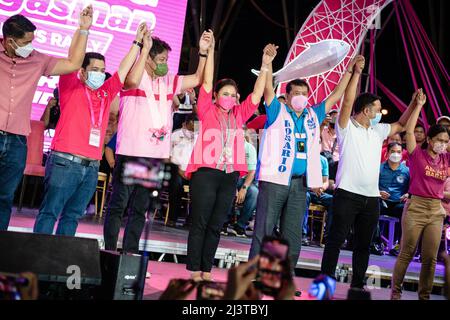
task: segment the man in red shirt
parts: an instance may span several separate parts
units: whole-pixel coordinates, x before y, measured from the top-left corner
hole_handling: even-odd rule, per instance
[[[4,39],[0,39],[0,80],[2,91],[0,95],[0,231],[8,230],[15,190],[22,179],[26,163],[27,151],[27,137],[31,130],[30,120],[33,96],[41,76],[63,75],[76,71],[81,67],[86,49],[87,39],[92,22],[93,11],[91,5],[81,12],[79,29],[75,33],[71,43],[69,54],[67,58],[55,58],[39,52],[34,49],[32,44],[36,27],[32,22],[22,15],[14,15],[3,22],[2,30]]]
[[[34,227],[36,233],[52,234],[58,216],[60,216],[56,234],[74,236],[78,225],[78,220],[83,214],[96,188],[98,177],[99,162],[102,158],[102,148],[108,124],[110,105],[122,88],[126,77],[132,67],[139,53],[148,56],[152,43],[150,34],[145,24],[141,24],[138,29],[136,39],[127,55],[122,61],[117,72],[105,82],[105,58],[99,53],[87,53],[80,71],[61,77],[59,83],[61,116],[56,128],[51,148],[52,152],[47,162],[45,178],[45,194]]]

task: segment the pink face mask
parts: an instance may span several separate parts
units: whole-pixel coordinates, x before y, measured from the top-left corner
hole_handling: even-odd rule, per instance
[[[297,112],[303,112],[303,110],[307,107],[308,99],[308,98],[303,95],[297,95],[291,98],[291,105],[293,109]]]
[[[218,101],[219,106],[226,110],[227,111],[231,110],[236,104],[236,99],[235,97],[227,96],[221,96]]]

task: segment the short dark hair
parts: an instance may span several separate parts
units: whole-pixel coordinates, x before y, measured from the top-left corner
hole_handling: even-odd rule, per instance
[[[112,77],[112,74],[108,72],[105,72],[105,81],[106,81]]]
[[[433,125],[429,128],[427,133],[427,137],[431,139],[441,133],[447,133],[450,137],[450,133],[445,126],[436,124],[434,125]],[[428,147],[428,143],[426,140],[422,145],[422,149],[426,149]]]
[[[24,37],[26,33],[30,32],[34,32],[37,28],[29,19],[22,15],[18,14],[10,17],[4,23],[2,29],[3,37],[10,37],[20,39]]]
[[[389,143],[387,147],[387,151],[389,152],[392,148],[396,146],[400,146],[403,150],[403,148],[402,144],[401,144],[397,142],[391,142],[393,143]]]
[[[224,87],[230,85],[228,86],[233,86],[236,90],[237,93],[238,91],[239,93],[237,84],[234,80],[227,78],[226,79],[222,79],[217,82],[215,86],[214,91],[216,94]]]
[[[169,44],[166,42],[162,40],[157,37],[154,37],[152,38],[153,42],[150,52],[150,56],[153,60],[156,56],[157,55],[163,53],[164,51],[168,51],[169,52],[172,50]]]
[[[366,92],[359,95],[356,99],[354,103],[354,110],[355,114],[358,114],[362,112],[365,108],[370,107],[374,104],[375,101],[380,100],[382,98],[378,96],[371,93]]]
[[[85,69],[86,69],[88,65],[89,65],[91,61],[89,60],[94,59],[105,61],[105,57],[102,54],[94,52],[89,52],[87,53],[86,53],[82,64],[82,68]]]
[[[308,84],[305,80],[301,79],[294,79],[289,82],[286,87],[286,93],[289,94],[292,90],[292,86],[306,86],[309,94],[310,90],[310,88]]]

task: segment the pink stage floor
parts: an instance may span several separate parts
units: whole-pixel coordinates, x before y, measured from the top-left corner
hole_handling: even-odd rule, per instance
[[[179,257],[186,255],[188,230],[181,228],[170,228],[163,225],[161,221],[153,221],[149,223],[149,235],[147,241],[142,237],[140,245],[142,250],[146,244],[147,251],[168,256],[175,255]],[[185,265],[181,264],[150,261],[149,271],[152,275],[151,279],[147,279],[145,293],[146,299],[157,299],[167,285],[170,279],[175,275],[182,278],[188,278],[189,274],[185,269]],[[246,261],[252,239],[222,236],[220,242],[216,257],[219,261],[232,251],[237,261]],[[302,270],[319,271],[323,249],[317,246],[302,247],[300,258],[296,268]],[[77,236],[97,239],[102,247],[103,219],[96,218],[91,216],[87,216],[81,220],[78,229]],[[37,210],[24,209],[21,213],[13,213],[9,229],[10,231],[31,232],[33,227]],[[382,279],[386,282],[391,278],[396,258],[388,255],[382,256],[371,255],[369,265],[378,270]],[[421,263],[412,262],[404,282],[416,284],[417,282]],[[435,287],[439,289],[443,284],[444,269],[442,264],[438,264],[436,270]],[[351,252],[342,249],[338,265],[351,266]],[[380,289],[372,291],[373,299],[387,299],[389,295],[389,289]],[[296,283],[299,289],[306,290],[313,279],[303,278],[296,278]],[[338,291],[336,298],[345,300],[348,284],[338,283]],[[214,271],[214,278],[219,281],[225,280],[227,269],[217,267]],[[405,295],[405,299],[416,299],[416,292],[409,292]],[[119,236],[123,237],[123,227]]]

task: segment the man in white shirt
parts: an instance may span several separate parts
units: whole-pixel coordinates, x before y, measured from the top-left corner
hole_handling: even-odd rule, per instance
[[[355,100],[359,79],[364,66],[364,57],[359,57],[355,65],[353,75],[349,85],[346,90],[343,105],[339,114],[336,128],[340,155],[333,206],[333,220],[323,256],[321,272],[334,278],[341,247],[345,240],[351,227],[354,226],[354,245],[352,261],[353,275],[350,289],[363,290],[365,274],[368,266],[371,241],[378,222],[380,193],[378,185],[380,166],[379,162],[383,141],[389,136],[404,131],[404,127],[411,113],[413,102],[397,123],[383,124],[379,123],[382,116],[380,98],[370,93],[363,93]],[[355,115],[350,118],[353,106]]]
[[[185,176],[185,172],[191,156],[194,147],[196,136],[194,132],[194,125],[198,118],[193,114],[189,114],[183,123],[181,129],[176,130],[172,133],[171,144],[171,157],[170,157],[172,165],[171,172],[171,178],[169,190],[169,216],[167,225],[170,227],[176,227],[176,223],[178,218],[181,207],[181,199],[183,191],[183,185],[189,185],[189,183]]]

